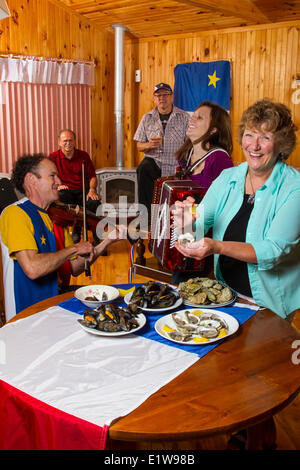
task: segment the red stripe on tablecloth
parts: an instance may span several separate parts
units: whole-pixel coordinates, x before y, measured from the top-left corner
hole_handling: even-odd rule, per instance
[[[107,424],[101,427],[50,406],[43,402],[0,380],[0,449],[13,450],[11,449],[25,450],[103,450],[105,447],[108,430]]]

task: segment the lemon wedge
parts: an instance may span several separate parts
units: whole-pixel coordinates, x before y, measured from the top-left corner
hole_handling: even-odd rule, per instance
[[[135,287],[133,287],[131,288],[126,290],[124,289],[119,288],[120,295],[124,297],[127,294],[134,291],[135,289]]]
[[[209,340],[209,339],[201,337],[193,337],[193,341],[196,343],[201,343],[208,342]]]
[[[218,338],[221,338],[227,335],[227,332],[225,328],[222,328],[220,331],[219,336],[218,334]]]
[[[192,313],[197,316],[199,316],[203,314],[204,312],[201,310],[193,310],[193,312]]]
[[[173,332],[177,331],[175,329],[170,327],[169,325],[165,324],[162,328],[163,331],[169,333],[169,332]]]

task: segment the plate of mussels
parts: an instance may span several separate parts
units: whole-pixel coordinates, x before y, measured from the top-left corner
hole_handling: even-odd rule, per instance
[[[213,279],[205,277],[198,277],[196,278],[192,278],[185,282],[181,282],[178,287],[178,291],[183,300],[184,304],[191,307],[209,308],[222,307],[232,304],[236,299],[236,295],[225,285]]]
[[[139,330],[146,324],[146,318],[140,309],[131,306],[125,307],[119,307],[113,304],[100,305],[97,309],[86,308],[83,314],[83,317],[77,320],[80,326],[88,333],[101,336],[122,336],[137,332]]]
[[[124,300],[128,306],[132,306],[139,307],[142,311],[150,313],[158,314],[178,307],[182,304],[183,300],[177,290],[173,289],[169,284],[159,283],[152,281],[150,281],[140,286],[137,286],[134,291],[125,295]]]
[[[239,329],[239,323],[233,316],[216,310],[207,309],[190,309],[166,315],[157,320],[155,324],[155,329],[158,334],[167,339],[180,344],[189,345],[203,345],[213,343],[234,334]]]

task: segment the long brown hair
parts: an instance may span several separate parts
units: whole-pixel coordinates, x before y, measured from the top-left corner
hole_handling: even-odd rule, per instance
[[[211,119],[209,127],[206,133],[193,143],[197,143],[202,142],[203,148],[208,150],[212,147],[219,147],[227,151],[230,156],[233,150],[231,120],[229,114],[225,109],[218,105],[209,101],[204,101],[197,107],[196,111],[201,107],[206,106],[210,108],[211,112]],[[184,143],[174,155],[179,162],[187,158],[190,151],[193,146],[192,141],[187,137]],[[215,132],[212,132],[213,128]]]

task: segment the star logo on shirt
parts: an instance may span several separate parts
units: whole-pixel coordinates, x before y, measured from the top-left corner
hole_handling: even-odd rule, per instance
[[[46,240],[43,234],[40,238],[41,239],[41,243],[42,245],[46,245]]]
[[[221,79],[216,76],[216,69],[213,74],[214,75],[208,75],[209,79],[210,79],[208,85],[208,86],[213,85],[215,89],[216,87],[216,82],[220,80]]]

